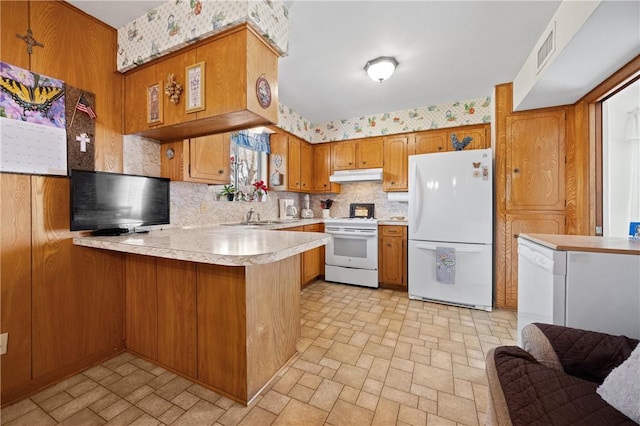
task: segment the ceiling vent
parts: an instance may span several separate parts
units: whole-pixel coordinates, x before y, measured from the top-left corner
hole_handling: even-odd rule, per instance
[[[548,61],[548,60],[555,51],[555,22],[554,22],[547,36],[537,52],[537,69],[536,73],[539,73],[544,66]]]

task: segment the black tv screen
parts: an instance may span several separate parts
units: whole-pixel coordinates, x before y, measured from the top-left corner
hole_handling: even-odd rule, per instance
[[[165,178],[152,177],[93,171],[72,170],[70,176],[70,231],[90,230],[109,235],[115,235],[133,230],[137,227],[143,226],[169,224],[170,218],[170,200],[169,179]]]

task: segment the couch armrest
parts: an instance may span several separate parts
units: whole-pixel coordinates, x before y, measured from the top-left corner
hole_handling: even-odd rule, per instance
[[[537,323],[532,323],[524,326],[522,330],[522,343],[523,349],[530,353],[539,363],[553,369],[560,371],[565,371],[551,343],[543,331],[539,328]]]
[[[486,421],[486,426],[511,426],[512,424],[506,400],[497,369],[495,361],[495,352],[496,348],[491,348],[486,357],[486,371],[488,386],[488,395]]]
[[[571,375],[594,382],[601,383],[611,370],[626,360],[638,344],[638,340],[628,338],[624,336],[615,336],[603,333],[561,326],[537,323],[533,323],[524,327],[522,333],[523,348],[530,353],[542,364],[551,368],[560,369]]]

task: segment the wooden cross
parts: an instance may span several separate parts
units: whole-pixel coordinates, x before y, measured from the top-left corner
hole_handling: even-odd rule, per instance
[[[78,136],[76,136],[76,140],[80,142],[80,151],[82,152],[86,152],[86,148],[87,148],[86,144],[90,142],[90,139],[86,133],[83,133]]]
[[[27,45],[27,51],[29,55],[32,54],[32,48],[35,46],[44,47],[44,45],[43,44],[38,42],[33,38],[32,33],[32,32],[31,28],[27,29],[27,34],[23,36],[19,34],[16,34],[16,38],[17,37],[23,40]]]

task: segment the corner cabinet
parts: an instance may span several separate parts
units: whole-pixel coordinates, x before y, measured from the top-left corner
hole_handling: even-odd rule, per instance
[[[169,178],[174,181],[182,181],[212,184],[228,184],[230,180],[230,133],[224,133],[182,140],[161,145],[161,176]]]
[[[379,266],[378,268],[379,282],[381,286],[403,291],[407,291],[407,226],[399,225],[379,225]]]
[[[271,135],[270,139],[271,147],[271,153],[269,157],[269,179],[268,187],[275,191],[311,192],[314,175],[314,156],[313,147],[308,143],[292,135],[284,133],[276,133]]]
[[[125,101],[124,128],[126,134],[136,134],[163,142],[275,123],[278,119],[277,83],[278,79],[278,55],[249,25],[240,25],[219,34],[132,70],[125,75]],[[203,108],[192,112],[186,112],[186,67],[203,63]],[[147,116],[147,93],[149,86],[159,84],[161,108],[160,119],[149,123]],[[176,82],[182,85],[184,90],[178,103],[172,103],[164,92],[169,74],[173,74]],[[268,105],[260,103],[257,93],[257,81],[264,77],[270,86],[270,101]]]

